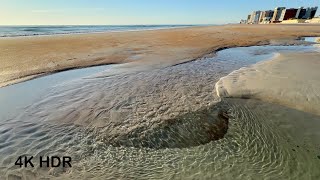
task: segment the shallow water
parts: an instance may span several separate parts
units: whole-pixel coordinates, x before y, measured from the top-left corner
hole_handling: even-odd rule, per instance
[[[113,67],[113,65],[109,65],[107,66],[101,66],[72,70],[62,72],[53,74],[48,76],[45,76],[21,83],[16,84],[2,88],[0,88],[0,101],[6,103],[0,103],[0,119],[4,119],[11,115],[14,115],[17,110],[33,103],[36,99],[40,99],[39,96],[46,94],[49,89],[59,84],[68,83],[71,81],[81,78],[86,77],[97,72],[103,71]]]
[[[320,175],[319,169],[320,161],[317,157],[320,151],[319,138],[319,117],[280,106],[249,100],[227,99],[221,101],[214,91],[214,84],[222,77],[239,68],[271,58],[275,53],[283,51],[313,51],[316,47],[308,46],[257,46],[227,49],[218,52],[216,57],[203,59],[165,68],[103,78],[82,79],[78,74],[69,79],[73,81],[51,87],[49,81],[44,80],[43,90],[30,93],[34,96],[28,100],[27,106],[16,110],[14,115],[3,110],[0,123],[0,177],[9,177],[22,176],[26,177],[91,178],[113,179],[117,178],[128,179],[134,178],[145,179],[186,179],[228,179],[232,178],[243,179],[306,179],[317,179]],[[41,167],[20,169],[13,165],[17,157],[24,154],[36,156],[47,155],[70,155],[73,159],[73,167],[69,169],[59,168],[45,169]],[[0,89],[0,97],[7,97],[8,110],[20,102],[14,97],[23,96],[24,92],[12,91],[9,86]],[[99,72],[106,67],[92,71],[88,75]],[[26,82],[20,84],[20,89],[27,88]],[[40,78],[28,82],[37,84]],[[302,125],[307,131],[297,131]],[[54,78],[50,81],[58,82],[59,78]],[[303,122],[310,121],[310,125]]]
[[[234,99],[221,102],[226,106],[231,117],[230,119],[228,132],[223,139],[194,147],[182,148],[175,148],[155,150],[153,149],[104,146],[98,146],[93,150],[95,155],[80,162],[81,166],[87,167],[89,171],[80,171],[78,175],[74,175],[70,177],[97,177],[109,179],[117,178],[158,179],[268,179],[318,179],[320,175],[318,168],[320,164],[317,154],[319,153],[319,141],[313,141],[316,135],[319,140],[319,135],[317,132],[320,127],[318,122],[319,117],[279,106],[252,100],[246,100]],[[311,124],[303,126],[310,132],[301,133],[299,129],[306,118]],[[186,131],[190,129],[182,129]]]
[[[316,43],[320,43],[318,39],[320,38],[320,37],[303,37],[303,39],[302,37],[303,41]]]

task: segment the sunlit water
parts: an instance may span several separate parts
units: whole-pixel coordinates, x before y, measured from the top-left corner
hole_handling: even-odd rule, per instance
[[[280,106],[253,100],[233,99],[220,99],[214,90],[215,83],[222,77],[235,70],[273,57],[275,53],[286,51],[315,51],[315,46],[255,46],[228,49],[218,52],[217,56],[169,67],[102,78],[82,79],[84,73],[91,75],[108,69],[110,67],[101,67],[97,69],[88,69],[76,70],[75,74],[56,74],[0,89],[0,97],[6,101],[1,101],[0,142],[0,179],[26,177],[32,179],[36,177],[76,178],[81,179],[93,178],[108,179],[229,179],[309,179],[320,179],[320,150],[319,117]],[[19,155],[41,156],[68,155],[72,157],[72,168],[19,168],[13,164]],[[61,77],[69,77],[60,85]],[[15,113],[9,109],[20,107],[15,109]]]

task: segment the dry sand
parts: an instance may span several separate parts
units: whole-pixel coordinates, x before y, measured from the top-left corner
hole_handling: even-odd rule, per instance
[[[306,53],[289,53],[278,54],[274,59],[257,64],[247,68],[242,68],[233,72],[227,76],[222,78],[217,82],[216,87],[217,92],[220,97],[232,97],[253,98],[283,105],[303,111],[320,115],[320,111],[319,107],[320,101],[320,52]]]
[[[223,48],[239,46],[249,46],[259,44],[268,44],[272,39],[291,38],[295,38],[301,36],[320,36],[320,25],[315,24],[313,25],[232,25],[200,27],[195,27],[176,29],[146,31],[97,33],[87,34],[25,37],[5,38],[0,38],[0,56],[1,60],[0,73],[0,87],[17,82],[54,72],[75,68],[106,64],[116,63],[139,62],[137,63],[129,63],[131,68],[133,66],[149,65],[160,67],[192,60]]]

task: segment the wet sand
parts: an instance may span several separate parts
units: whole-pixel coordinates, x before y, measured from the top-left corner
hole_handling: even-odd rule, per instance
[[[217,82],[216,87],[217,92],[220,97],[229,97],[252,98],[274,103],[279,104],[303,111],[320,115],[320,111],[319,107],[320,101],[320,53],[316,51],[311,53],[310,52],[306,53],[301,52],[299,53],[281,53],[277,55],[271,60],[246,68],[242,68],[233,72],[227,76],[222,78]]]
[[[0,55],[1,59],[0,74],[0,86],[3,86],[50,73],[70,69],[104,64],[121,63],[131,63],[124,65],[130,69],[133,67],[144,67],[142,66],[163,67],[196,59],[205,55],[216,51],[222,48],[268,44],[276,39],[276,42],[281,43],[281,39],[286,38],[296,38],[302,36],[320,36],[320,25],[315,24],[309,25],[301,25],[233,25],[198,27],[194,27],[175,29],[145,31],[129,32],[115,32],[88,34],[43,36],[30,37],[0,38]]]

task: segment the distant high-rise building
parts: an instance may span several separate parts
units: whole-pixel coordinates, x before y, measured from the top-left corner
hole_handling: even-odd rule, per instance
[[[279,21],[289,20],[290,19],[294,19],[296,16],[298,9],[292,8],[290,9],[286,9],[282,10],[281,17],[280,15]]]
[[[251,15],[250,22],[250,23],[254,24],[258,24],[259,22],[261,11],[253,11]]]
[[[274,11],[272,10],[268,10],[267,12],[266,10],[266,15],[264,16],[272,18],[274,14]]]
[[[299,7],[296,14],[295,18],[297,19],[301,19],[305,16],[306,12],[306,9],[303,7]]]
[[[253,11],[252,13],[248,15],[249,20],[248,18],[248,24],[252,24],[253,22],[254,16],[255,18],[255,14]]]
[[[247,18],[247,22],[248,24],[251,23],[251,15],[249,14]]]
[[[255,15],[255,11],[253,11],[250,16],[250,20],[249,23],[252,24],[254,23]]]
[[[310,18],[314,18],[317,12],[318,8],[317,6],[315,7],[311,10],[311,13]]]
[[[317,11],[318,7],[308,7],[306,10],[306,12],[304,16],[303,15],[303,19],[310,19],[314,18],[315,15]]]
[[[286,7],[276,7],[274,11],[273,18],[272,16],[271,22],[274,23],[280,22],[280,19],[282,12],[285,8]]]
[[[261,11],[260,13],[259,22],[260,24],[262,21],[262,20],[265,16],[265,11]]]
[[[315,15],[317,11],[318,7],[310,7],[306,8],[302,7],[299,7],[297,12],[295,18],[300,19],[310,19],[314,18]]]
[[[262,24],[268,23],[269,23],[269,22],[273,16],[274,12],[275,11],[269,10],[265,11],[262,11],[260,15],[259,22],[260,23],[264,23]]]

